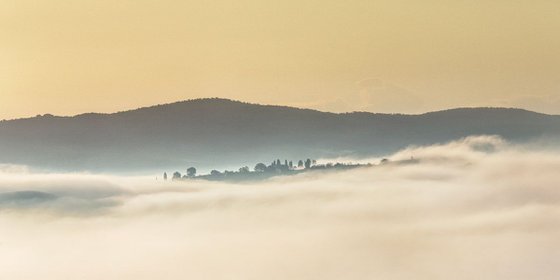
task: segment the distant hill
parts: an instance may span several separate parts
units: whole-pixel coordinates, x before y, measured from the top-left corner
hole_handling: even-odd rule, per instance
[[[299,159],[308,157],[361,156],[388,154],[410,145],[422,145],[448,141],[471,135],[491,134],[501,136],[510,141],[521,142],[540,137],[558,137],[560,133],[560,116],[547,115],[518,109],[492,108],[462,108],[416,115],[380,114],[361,112],[339,114],[279,106],[267,106],[216,98],[192,100],[109,114],[85,114],[72,117],[61,117],[49,115],[0,122],[0,163],[23,164],[41,168],[61,170],[117,171],[122,172],[152,170],[181,170],[191,166],[202,168],[234,166],[279,158]]]

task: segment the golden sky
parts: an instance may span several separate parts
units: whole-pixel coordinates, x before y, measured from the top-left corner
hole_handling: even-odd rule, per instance
[[[462,106],[496,106],[521,107],[549,113],[560,113],[560,0],[426,0],[422,1],[402,0],[277,0],[196,1],[178,0],[34,0],[0,0],[0,119],[47,113],[66,115],[93,111],[108,112],[199,97],[223,97],[261,103],[300,106],[332,111],[420,112]]]

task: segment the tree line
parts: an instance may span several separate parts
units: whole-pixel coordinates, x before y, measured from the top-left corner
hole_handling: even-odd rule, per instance
[[[246,175],[251,173],[271,173],[275,174],[288,173],[294,171],[298,171],[312,168],[317,165],[317,161],[309,158],[304,160],[298,160],[296,164],[295,162],[286,160],[282,161],[279,159],[274,160],[268,165],[261,162],[255,165],[252,172],[248,166],[239,167],[238,171],[230,171],[226,170],[223,172],[216,170],[212,170],[208,175],[197,176],[197,169],[194,167],[189,167],[184,175],[177,171],[172,174],[171,180],[182,180],[200,177],[205,177],[207,178],[212,176],[216,177],[240,174]],[[163,172],[163,180],[168,180],[168,176],[167,172]]]

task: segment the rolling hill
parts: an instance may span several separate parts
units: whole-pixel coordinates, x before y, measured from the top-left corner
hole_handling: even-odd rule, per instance
[[[448,141],[471,135],[491,134],[501,136],[509,141],[522,142],[537,138],[547,137],[553,139],[560,136],[560,116],[546,115],[519,109],[493,108],[460,108],[417,115],[379,114],[360,112],[338,114],[290,107],[251,104],[224,99],[213,98],[192,100],[109,114],[88,113],[71,117],[63,117],[48,115],[0,122],[0,162],[27,165],[43,169],[74,171],[115,172],[128,172],[166,169],[170,168],[182,170],[189,166],[196,166],[200,168],[218,168],[262,161],[267,162],[274,158],[285,158],[296,159],[310,157],[363,156],[388,154],[410,145],[422,145]]]

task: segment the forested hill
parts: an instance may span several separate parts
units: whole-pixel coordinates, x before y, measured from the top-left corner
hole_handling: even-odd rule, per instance
[[[331,157],[348,155],[361,156],[388,154],[409,145],[421,145],[448,141],[471,135],[492,134],[501,136],[510,141],[526,141],[533,138],[549,137],[553,138],[560,135],[560,116],[547,115],[518,109],[492,108],[468,108],[447,110],[418,115],[380,114],[360,112],[339,114],[281,106],[267,106],[216,98],[192,100],[109,114],[84,114],[71,117],[61,117],[49,115],[0,122],[0,162],[29,165],[41,168],[62,170],[117,171],[140,171],[196,165],[200,168],[222,166],[266,160],[270,158]]]

